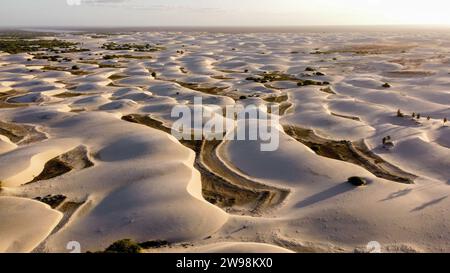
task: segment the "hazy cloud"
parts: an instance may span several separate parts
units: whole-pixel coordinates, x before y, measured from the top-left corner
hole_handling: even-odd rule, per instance
[[[81,4],[96,5],[122,5],[126,3],[133,2],[132,0],[81,0]]]
[[[162,4],[151,4],[152,1],[138,0],[78,0],[81,5],[103,6],[112,7],[119,7],[124,8],[144,10],[161,11],[174,11],[178,12],[182,11],[203,12],[226,12],[230,10],[227,10],[215,7],[195,7],[191,5]],[[77,1],[73,0],[71,1]]]

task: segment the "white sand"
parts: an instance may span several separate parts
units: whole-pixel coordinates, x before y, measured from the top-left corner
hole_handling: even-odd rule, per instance
[[[62,217],[62,213],[51,209],[49,206],[37,201],[20,198],[2,196],[0,199],[0,220],[0,232],[2,235],[0,238],[0,252],[8,252],[13,253],[24,252],[28,252],[32,250],[43,240],[47,237]]]
[[[0,252],[30,252],[41,244],[39,251],[67,252],[66,243],[79,240],[83,251],[102,250],[115,241],[128,238],[138,241],[167,240],[175,244],[174,250],[198,252],[258,252],[315,251],[348,252],[364,248],[369,241],[380,241],[383,251],[421,251],[450,252],[450,124],[443,128],[443,117],[450,118],[450,105],[448,56],[450,36],[432,34],[421,36],[388,33],[284,34],[141,33],[93,39],[77,35],[63,34],[67,40],[83,42],[91,51],[65,54],[74,61],[50,64],[68,71],[41,71],[47,60],[28,60],[30,54],[0,55],[0,92],[22,92],[9,102],[28,104],[15,108],[0,108],[0,121],[36,126],[48,136],[47,140],[18,145],[0,134],[0,180],[4,188],[0,193]],[[419,177],[412,186],[381,179],[359,166],[318,156],[312,150],[281,132],[279,149],[274,152],[260,152],[260,143],[248,141],[229,142],[219,148],[219,158],[241,175],[258,182],[292,191],[282,205],[259,215],[241,216],[226,212],[202,199],[200,174],[194,167],[195,153],[182,145],[171,136],[155,129],[120,120],[126,114],[147,114],[169,125],[175,120],[169,116],[174,105],[193,103],[194,96],[202,96],[204,104],[233,105],[236,95],[256,96],[237,103],[265,105],[264,95],[289,94],[290,112],[281,118],[282,123],[313,129],[320,136],[336,140],[365,140],[372,151],[394,165]],[[94,167],[76,170],[46,181],[23,185],[39,175],[48,161],[79,146],[85,144]],[[321,91],[322,86],[298,87],[293,81],[282,81],[265,84],[248,81],[247,77],[276,70],[300,78],[331,82],[336,95]],[[379,54],[355,54],[348,52],[333,52],[329,54],[309,54],[317,48],[326,51],[363,44],[418,45],[403,53],[384,51]],[[61,220],[63,214],[31,198],[62,194],[71,202],[82,204],[67,220]],[[106,41],[161,44],[166,50],[148,53],[103,50],[99,47]],[[349,176],[361,176],[371,181],[367,187],[355,188],[345,183]],[[225,94],[217,95],[182,86],[189,83],[201,88],[226,87]],[[100,54],[153,56],[150,58],[103,60]],[[380,147],[381,139],[388,135],[392,137],[395,147],[388,151]],[[324,76],[304,75],[308,66],[327,74]],[[69,72],[74,64],[89,75],[75,75]],[[422,114],[418,122],[409,117],[413,112]],[[407,116],[401,119],[395,116],[399,108]],[[57,98],[55,94],[69,93],[77,95]],[[179,247],[183,243],[193,244],[187,248]],[[98,64],[118,67],[99,68]],[[92,64],[78,62],[80,57]],[[387,81],[392,88],[381,87]]]

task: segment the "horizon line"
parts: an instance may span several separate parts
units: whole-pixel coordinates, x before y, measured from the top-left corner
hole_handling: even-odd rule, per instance
[[[450,24],[305,24],[303,25],[211,25],[207,26],[203,25],[128,25],[130,26],[124,25],[74,25],[22,25],[0,26],[0,29],[15,28],[154,28],[221,28],[280,28],[278,27],[287,28],[310,27],[437,27],[450,28]]]

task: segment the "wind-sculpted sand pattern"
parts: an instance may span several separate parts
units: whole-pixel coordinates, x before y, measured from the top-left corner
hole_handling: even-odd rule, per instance
[[[450,251],[450,131],[447,120],[450,116],[450,36],[443,33],[416,34],[368,32],[349,33],[266,33],[138,32],[106,34],[92,33],[38,34],[28,33],[0,43],[0,184],[0,252],[68,252],[68,242],[77,241],[83,251],[102,251],[116,241],[131,239],[147,252],[234,252],[343,252],[366,251],[367,242],[378,241],[387,252]],[[215,106],[224,111],[229,106],[279,106],[280,126],[271,125],[272,130],[279,133],[278,150],[262,152],[260,140],[177,140],[170,131],[177,118],[170,116],[174,107],[180,105],[210,113]],[[195,99],[201,97],[203,105],[194,105]],[[268,108],[270,118],[278,114]],[[356,187],[355,179],[365,185]]]
[[[230,213],[240,214],[259,215],[268,209],[275,208],[280,205],[289,194],[289,190],[280,189],[252,181],[240,175],[229,168],[216,156],[217,148],[223,141],[218,140],[201,140],[182,140],[179,142],[196,152],[195,168],[202,174],[202,192],[206,200],[225,209]],[[167,133],[171,133],[171,128],[166,127],[160,122],[148,116],[134,115],[128,115],[121,118],[124,120],[148,126],[163,131]]]
[[[319,155],[338,160],[349,162],[362,167],[378,177],[397,182],[409,184],[412,184],[417,177],[411,174],[405,172],[383,160],[382,158],[372,153],[367,147],[363,141],[354,142],[346,141],[338,141],[328,140],[315,135],[314,131],[287,125],[283,127],[287,134],[310,148]]]

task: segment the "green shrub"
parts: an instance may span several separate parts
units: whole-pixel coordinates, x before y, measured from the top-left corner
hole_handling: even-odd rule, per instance
[[[136,253],[140,253],[141,249],[141,247],[137,243],[130,239],[124,239],[116,242],[115,242],[107,248],[104,252],[107,253],[131,253],[135,254]]]

